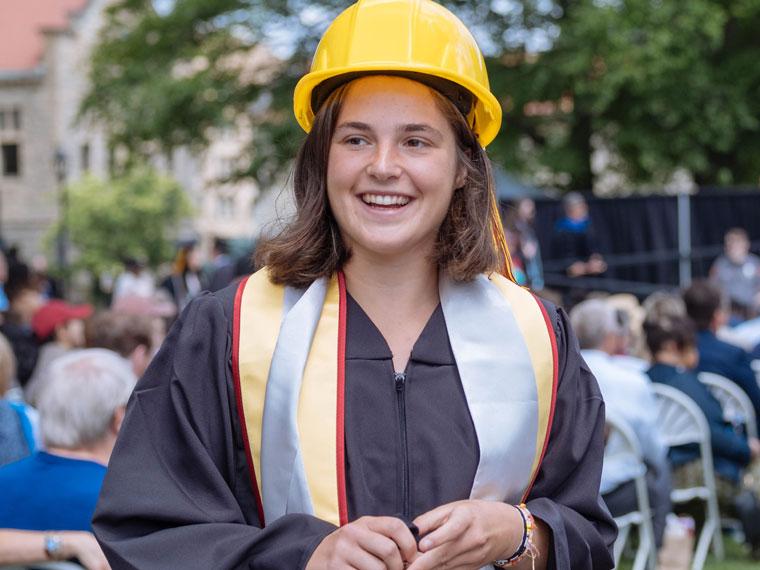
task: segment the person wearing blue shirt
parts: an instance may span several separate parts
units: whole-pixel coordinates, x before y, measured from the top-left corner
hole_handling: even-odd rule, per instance
[[[91,531],[91,520],[109,460],[124,414],[125,407],[136,380],[128,363],[117,354],[102,348],[76,351],[53,362],[39,392],[40,431],[46,449],[0,468],[0,528],[30,531]],[[56,560],[59,553],[71,552],[62,541],[62,536],[49,535],[43,536],[50,559]]]
[[[648,345],[655,363],[648,371],[648,375],[653,381],[671,386],[685,393],[697,404],[704,414],[710,429],[714,466],[717,474],[733,483],[738,483],[743,469],[754,459],[760,457],[760,440],[750,439],[735,430],[732,425],[724,420],[721,406],[705,385],[701,383],[693,369],[699,357],[696,347],[696,341],[693,322],[686,317],[671,316],[662,317],[655,321],[646,321],[644,325]],[[685,465],[699,458],[699,449],[695,443],[671,448],[669,455],[674,468]]]
[[[751,365],[750,355],[741,348],[718,339],[715,333],[727,320],[728,312],[723,309],[723,301],[720,289],[709,281],[696,281],[685,291],[683,296],[688,314],[695,323],[698,330],[697,339],[697,347],[699,355],[698,371],[704,371],[718,374],[734,382],[747,394],[753,405],[760,430],[760,387]]]

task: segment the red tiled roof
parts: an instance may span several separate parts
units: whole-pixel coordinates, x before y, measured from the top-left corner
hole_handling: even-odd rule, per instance
[[[66,29],[70,15],[80,10],[87,4],[88,0],[0,0],[0,71],[15,71],[31,69],[38,65],[44,50],[44,30]]]

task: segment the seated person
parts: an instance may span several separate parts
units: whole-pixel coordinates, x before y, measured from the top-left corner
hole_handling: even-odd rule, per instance
[[[40,386],[47,374],[47,370],[53,361],[75,349],[84,348],[84,336],[85,320],[94,312],[91,305],[72,305],[60,300],[51,300],[38,309],[32,318],[31,325],[35,335],[40,345],[38,359],[31,377],[24,390],[26,401],[35,407]]]
[[[8,391],[12,385],[16,372],[16,361],[11,346],[5,337],[0,332],[0,466],[22,459],[34,451],[36,444],[35,429],[36,413],[22,402],[7,398]]]
[[[698,370],[715,373],[725,377],[737,384],[749,397],[754,407],[760,431],[760,391],[755,374],[751,366],[750,356],[742,349],[717,338],[715,332],[726,322],[728,312],[724,309],[721,291],[714,285],[704,280],[695,282],[684,292],[683,296],[687,312],[698,328],[697,345],[699,356]]]
[[[623,419],[634,431],[641,448],[643,459],[647,466],[647,484],[653,517],[653,526],[657,548],[661,547],[667,515],[671,512],[670,497],[671,486],[670,473],[665,446],[661,439],[657,423],[655,402],[649,379],[645,375],[617,362],[614,357],[626,334],[616,316],[616,311],[607,301],[600,299],[591,299],[578,304],[570,313],[571,323],[579,342],[582,356],[599,384],[605,403],[607,415]],[[602,474],[600,491],[612,515],[619,516],[637,510],[637,499],[634,478],[639,472],[639,463],[619,454],[605,457]],[[611,440],[606,448],[613,449],[616,443]]]
[[[117,353],[128,363],[138,380],[147,368],[154,354],[154,349],[160,346],[165,335],[164,320],[160,317],[143,314],[129,314],[112,309],[107,311],[101,311],[88,320],[85,329],[86,345],[90,348],[101,348],[110,350]]]
[[[737,432],[732,425],[724,420],[721,406],[705,385],[701,383],[693,369],[699,358],[696,346],[696,337],[693,323],[688,318],[678,317],[664,317],[656,321],[648,320],[644,325],[647,341],[654,363],[647,373],[653,381],[671,386],[687,394],[700,408],[706,417],[710,430],[715,471],[717,476],[734,484],[738,483],[743,469],[754,459],[760,457],[760,441],[753,439],[749,440],[742,434]],[[669,455],[674,468],[683,466],[697,459],[699,455],[698,447],[694,444],[671,448]],[[674,473],[674,479],[679,478],[677,469]]]
[[[91,520],[106,469],[124,413],[125,406],[135,383],[134,374],[118,355],[103,349],[89,349],[75,352],[60,358],[51,365],[49,381],[43,383],[39,396],[40,430],[46,450],[0,468],[0,487],[3,499],[0,503],[0,528],[43,531],[61,531],[66,530],[91,531]]]
[[[732,228],[725,233],[724,240],[724,253],[717,258],[710,269],[710,277],[721,290],[726,292],[735,319],[741,321],[757,316],[760,309],[760,258],[750,253],[750,243],[747,232],[741,228]]]

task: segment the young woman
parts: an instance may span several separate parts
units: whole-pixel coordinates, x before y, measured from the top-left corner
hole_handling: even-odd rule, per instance
[[[296,218],[282,233],[259,249],[266,267],[235,288],[199,297],[183,314],[135,392],[110,469],[94,525],[113,568],[409,569],[507,567],[534,568],[610,568],[614,524],[599,498],[604,422],[603,404],[596,382],[583,364],[563,312],[542,303],[500,273],[510,275],[485,147],[496,135],[501,119],[499,103],[490,92],[482,56],[469,32],[451,13],[429,0],[361,0],[336,19],[322,38],[311,70],[295,90],[295,113],[308,134],[295,164]]]

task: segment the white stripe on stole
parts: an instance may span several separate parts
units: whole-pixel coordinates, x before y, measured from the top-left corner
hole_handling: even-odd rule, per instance
[[[509,304],[501,293],[485,276],[481,275],[469,283],[459,283],[442,276],[440,282],[440,297],[450,341],[479,443],[480,457],[470,498],[518,503],[530,482],[538,429],[538,399],[534,372],[528,349]]]
[[[288,513],[301,513],[310,514],[314,513],[299,443],[297,411],[304,370],[313,338],[322,310],[327,288],[327,279],[318,279],[304,292],[286,287],[283,319],[271,364],[267,386],[263,420],[261,452],[262,501],[266,521],[271,522]]]

